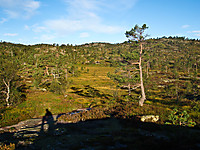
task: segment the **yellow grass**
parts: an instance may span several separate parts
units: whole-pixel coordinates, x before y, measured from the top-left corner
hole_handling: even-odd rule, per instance
[[[114,82],[107,77],[107,73],[110,72],[112,72],[116,69],[112,67],[100,67],[88,66],[85,68],[89,69],[89,72],[87,73],[80,73],[82,74],[78,77],[71,77],[70,79],[74,80],[73,81],[72,85],[70,87],[74,86],[77,87],[84,88],[84,86],[89,85],[94,88],[103,91],[101,92],[105,92],[105,90],[111,90],[115,89],[116,86]],[[68,92],[71,92],[72,90],[70,88],[66,91]]]

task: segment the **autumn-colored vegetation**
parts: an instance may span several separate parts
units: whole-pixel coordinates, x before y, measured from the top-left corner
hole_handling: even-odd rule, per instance
[[[200,111],[200,75],[199,71],[200,61],[200,41],[187,39],[183,37],[165,37],[158,39],[149,39],[144,42],[144,53],[142,57],[143,77],[146,96],[146,100],[143,107],[138,107],[138,101],[140,98],[141,92],[139,84],[139,77],[137,74],[139,68],[134,63],[138,61],[140,48],[137,42],[126,42],[117,44],[101,43],[93,43],[73,46],[71,45],[41,44],[29,46],[4,42],[0,44],[0,59],[1,63],[0,84],[0,106],[1,110],[0,121],[1,126],[10,125],[29,118],[42,116],[46,108],[50,109],[54,114],[65,113],[79,108],[90,107],[101,109],[110,110],[110,115],[115,112],[115,115],[125,118],[133,118],[138,115],[145,115],[149,114],[160,115],[160,123],[163,124],[168,121],[168,117],[173,109],[176,108],[181,111],[187,111],[191,119],[196,122],[196,126],[199,126]]]

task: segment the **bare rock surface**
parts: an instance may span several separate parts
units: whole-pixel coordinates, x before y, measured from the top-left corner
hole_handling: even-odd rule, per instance
[[[113,117],[105,118],[107,116],[100,111],[94,110],[82,110],[74,111],[70,113],[65,113],[53,116],[55,121],[53,130],[50,133],[48,129],[50,127],[46,121],[42,126],[42,118],[29,119],[21,122],[16,125],[10,126],[3,129],[0,133],[0,145],[5,144],[14,143],[17,149],[31,149],[35,150],[40,149],[53,149],[57,150],[72,149],[108,149],[112,150],[119,149],[183,149],[200,149],[200,130],[196,129],[176,127],[177,126],[168,126],[160,125],[153,123],[137,121],[132,119],[126,119]],[[95,119],[97,113],[99,118]],[[145,116],[148,118],[153,116]],[[155,116],[156,120],[158,118]],[[41,130],[43,125],[43,130]]]

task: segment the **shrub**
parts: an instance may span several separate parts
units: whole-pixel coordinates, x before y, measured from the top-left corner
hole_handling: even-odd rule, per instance
[[[33,116],[34,112],[34,110],[29,108],[24,108],[26,107],[22,108],[17,107],[15,108],[14,108],[10,110],[5,111],[0,121],[0,126],[6,126],[18,123],[20,121],[28,119],[26,118],[31,118]]]
[[[10,143],[9,145],[0,145],[0,150],[14,150],[15,148],[15,144]]]
[[[169,121],[171,122],[167,122],[164,124],[170,124],[184,126],[194,127],[196,124],[193,120],[192,122],[192,119],[189,119],[190,115],[188,114],[186,110],[185,110],[181,112],[179,111],[175,108],[168,117],[169,117]]]
[[[57,94],[62,94],[63,88],[62,90],[62,85],[60,84],[55,80],[53,80],[50,86],[50,91]]]

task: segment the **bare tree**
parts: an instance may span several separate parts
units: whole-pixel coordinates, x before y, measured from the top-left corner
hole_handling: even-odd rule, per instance
[[[139,42],[140,46],[140,51],[139,64],[138,62],[140,73],[140,79],[141,89],[141,93],[142,95],[140,100],[139,101],[139,105],[142,106],[143,106],[143,104],[146,99],[144,86],[143,81],[142,66],[142,62],[143,46],[145,38],[149,35],[145,34],[144,35],[144,31],[149,28],[145,25],[147,24],[143,24],[143,25],[144,26],[140,27],[137,25],[129,31],[126,31],[125,36],[126,34],[126,37],[133,41],[135,41]]]
[[[6,105],[9,106],[10,106],[9,102],[10,94],[10,82],[9,80],[6,84],[6,82],[3,78],[3,83],[5,84],[7,91],[1,91],[1,92],[6,94]]]
[[[16,74],[18,69],[17,65],[10,61],[6,61],[3,65],[3,61],[1,61],[2,65],[0,77],[1,81],[3,81],[2,87],[4,84],[4,88],[3,86],[2,89],[0,92],[6,95],[6,105],[9,106],[10,106],[11,103],[10,102],[11,87],[13,82],[14,81],[16,76],[18,75]]]

